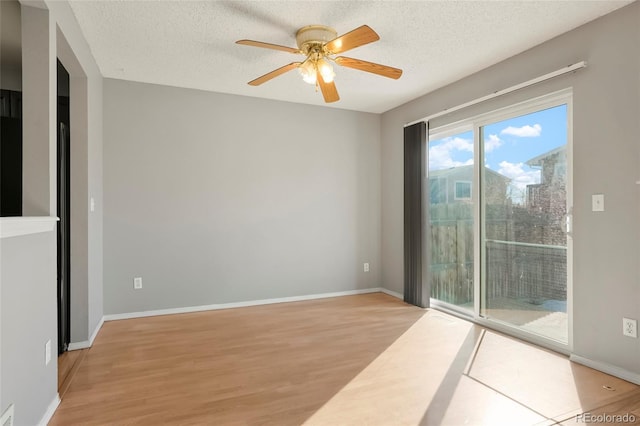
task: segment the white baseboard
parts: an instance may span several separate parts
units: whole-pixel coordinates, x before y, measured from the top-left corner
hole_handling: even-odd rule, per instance
[[[400,293],[384,288],[379,288],[380,292],[384,293],[397,298],[401,300],[404,300],[404,296]]]
[[[95,328],[89,339],[89,346],[92,346],[95,339],[96,338],[99,331],[103,325],[105,320],[103,316],[98,323]]]
[[[86,341],[74,342],[69,343],[67,350],[72,351],[84,349],[91,347],[91,346],[88,340],[84,340]]]
[[[633,383],[640,385],[640,374],[634,373],[616,366],[582,357],[577,355],[570,355],[570,360],[572,361],[600,371]]]
[[[102,317],[88,340],[77,342],[71,342],[68,347],[68,351],[78,350],[83,349],[89,348],[92,346],[95,339],[99,331],[104,323],[105,319],[106,318]]]
[[[38,426],[47,426],[47,425],[55,413],[55,412],[61,401],[58,393],[56,393],[55,397],[49,405],[46,412],[45,413],[38,424]]]
[[[105,315],[103,320],[108,321],[164,315],[198,312],[203,311],[227,309],[281,303],[302,301],[362,294],[370,293],[383,292],[383,288],[370,288],[368,289],[353,290],[338,292],[317,294],[268,299],[207,305],[188,307],[163,309],[138,312]]]

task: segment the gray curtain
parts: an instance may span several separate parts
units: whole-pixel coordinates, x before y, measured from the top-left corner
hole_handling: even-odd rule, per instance
[[[423,273],[423,256],[426,252],[424,239],[425,213],[424,204],[426,200],[425,193],[425,179],[426,175],[425,170],[428,124],[424,122],[420,122],[404,128],[404,302],[422,307],[429,307],[430,293],[426,277]]]

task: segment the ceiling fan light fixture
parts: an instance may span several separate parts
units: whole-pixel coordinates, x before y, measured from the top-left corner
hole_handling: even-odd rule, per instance
[[[316,69],[312,61],[310,60],[305,60],[298,68],[298,69],[305,82],[309,84],[315,85],[317,80]]]
[[[323,79],[327,83],[334,82],[335,73],[330,63],[326,59],[322,58],[317,61],[317,68]]]

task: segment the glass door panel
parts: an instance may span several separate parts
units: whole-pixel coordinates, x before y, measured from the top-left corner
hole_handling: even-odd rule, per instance
[[[563,343],[568,343],[567,296],[567,237],[566,228],[567,206],[567,105],[555,107],[483,126],[480,131],[483,163],[480,179],[481,195],[482,274],[480,310],[481,316]]]
[[[474,140],[472,131],[428,141],[428,202],[427,217],[428,277],[431,288],[431,298],[473,312],[474,306],[474,209],[472,193],[474,177]]]

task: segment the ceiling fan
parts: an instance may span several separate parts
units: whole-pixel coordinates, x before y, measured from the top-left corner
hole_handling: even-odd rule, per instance
[[[235,43],[283,51],[295,54],[303,54],[306,58],[301,62],[293,62],[268,73],[249,82],[249,85],[258,86],[297,67],[305,82],[320,88],[326,103],[334,102],[340,100],[334,81],[335,73],[332,67],[332,62],[342,66],[372,73],[397,80],[402,74],[402,70],[388,66],[343,56],[333,56],[366,44],[379,40],[378,34],[367,25],[359,27],[339,37],[334,29],[326,26],[318,25],[311,25],[299,29],[296,34],[296,41],[298,48],[294,48],[252,40],[240,40]]]

